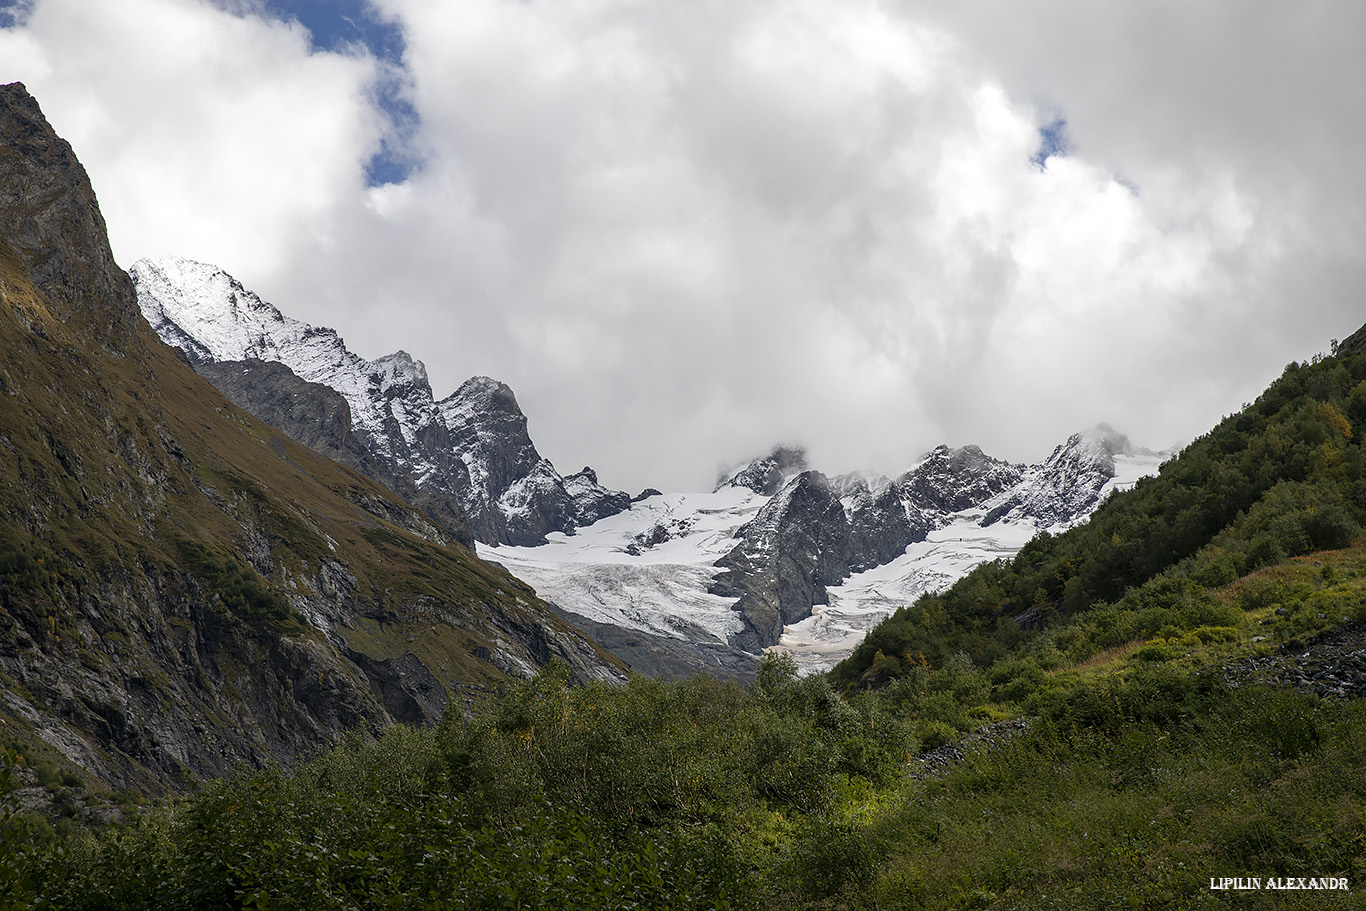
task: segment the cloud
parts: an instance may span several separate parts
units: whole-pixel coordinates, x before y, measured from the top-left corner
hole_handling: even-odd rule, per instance
[[[241,16],[190,0],[122,0],[117,4],[93,4],[70,0],[40,0],[23,29],[0,32],[0,74],[25,81],[62,136],[71,142],[89,171],[105,212],[116,256],[126,265],[143,255],[174,253],[235,265],[248,278],[285,269],[295,244],[302,241],[324,248],[334,214],[363,186],[362,165],[379,146],[383,122],[365,97],[375,74],[374,61],[363,55],[310,52],[309,36],[301,27],[252,15]]]
[[[975,443],[1013,459],[1038,459],[1072,430],[1106,419],[1143,444],[1162,446],[1196,434],[1259,390],[1291,357],[1305,357],[1354,329],[1353,296],[1362,279],[1364,175],[1354,160],[1362,117],[1363,13],[1315,2],[1248,13],[1241,2],[1097,4],[1055,1],[1030,6],[803,0],[785,3],[570,0],[560,3],[378,1],[377,13],[403,30],[403,73],[388,72],[362,49],[322,53],[302,31],[242,7],[235,16],[205,3],[139,0],[133,15],[94,19],[71,0],[42,0],[27,27],[0,32],[0,67],[25,79],[91,169],[122,257],[167,250],[218,262],[297,317],[335,327],[367,357],[403,347],[426,362],[439,396],[476,372],[501,377],[516,389],[540,449],[567,471],[591,462],[608,485],[688,488],[708,484],[715,468],[787,439],[807,443],[818,466],[895,471],[938,442]],[[367,188],[364,167],[384,141],[421,164],[401,183]],[[374,89],[380,79],[418,115],[411,134],[395,135]]]

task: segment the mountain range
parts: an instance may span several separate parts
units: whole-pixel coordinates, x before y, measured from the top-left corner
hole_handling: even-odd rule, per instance
[[[787,646],[807,668],[824,667],[848,653],[859,634],[901,602],[953,580],[981,561],[1012,554],[1038,529],[1058,530],[1083,520],[1108,491],[1156,468],[1161,458],[1104,426],[1076,435],[1038,466],[1012,465],[972,446],[934,449],[893,479],[861,473],[830,476],[810,467],[800,447],[779,447],[727,474],[712,492],[630,495],[604,486],[590,467],[564,476],[536,450],[513,390],[495,379],[474,376],[444,399],[435,398],[423,364],[402,351],[371,362],[350,352],[336,332],[290,319],[217,267],[174,258],[140,261],[126,274],[114,264],[93,189],[70,147],[56,136],[25,89],[17,84],[0,89],[0,329],[5,334],[0,395],[0,719],[18,742],[41,744],[116,786],[178,787],[241,763],[285,762],[357,728],[435,720],[451,704],[557,659],[579,680],[620,679],[622,673],[752,675],[764,648]]]
[[[1019,465],[991,457],[975,446],[936,448],[892,479],[860,472],[831,477],[809,467],[801,446],[780,446],[726,474],[710,497],[693,494],[669,498],[650,490],[635,498],[601,486],[590,467],[566,478],[536,451],[513,391],[496,379],[473,377],[446,399],[435,400],[423,364],[401,351],[370,363],[349,351],[335,331],[292,320],[217,267],[175,258],[139,261],[130,269],[143,313],[156,331],[231,399],[269,423],[406,495],[458,534],[461,508],[482,556],[510,567],[563,614],[632,666],[660,673],[751,673],[755,655],[780,643],[810,658],[807,667],[825,667],[853,647],[853,639],[901,599],[949,582],[975,564],[971,556],[945,571],[944,544],[980,539],[968,552],[979,560],[1012,555],[1036,529],[1062,530],[1085,519],[1122,474],[1128,480],[1154,470],[1165,455],[1138,448],[1105,424],[1075,435],[1038,465]],[[670,564],[658,559],[661,543],[687,538],[687,553]],[[907,550],[935,534],[938,558],[907,559]],[[861,575],[891,564],[905,568],[897,577],[881,571],[874,586]]]

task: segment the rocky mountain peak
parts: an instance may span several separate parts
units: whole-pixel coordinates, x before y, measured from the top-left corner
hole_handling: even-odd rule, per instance
[[[107,350],[124,355],[133,339],[137,310],[131,282],[114,261],[104,220],[87,174],[67,142],[59,138],[22,82],[0,86],[0,133],[5,139],[0,148],[0,214],[6,239],[25,264],[35,285],[40,286],[57,319]]]
[[[992,504],[982,524],[990,525],[1000,521],[1032,521],[1038,528],[1060,530],[1084,521],[1115,485],[1121,463],[1151,466],[1163,455],[1145,448],[1134,446],[1126,436],[1107,424],[1101,423],[1075,434],[1057,447],[1044,462],[1029,468],[1016,486]]]
[[[921,462],[898,478],[896,482],[908,502],[923,509],[945,513],[957,512],[984,501],[1018,483],[1024,467],[988,456],[978,446],[970,445],[954,449],[941,445],[927,454]]]
[[[804,447],[787,444],[779,444],[768,454],[752,460],[736,469],[722,475],[714,489],[718,491],[725,487],[742,487],[764,496],[774,496],[789,479],[807,469],[807,457]]]
[[[424,388],[427,396],[431,396],[430,385],[426,368],[422,361],[414,359],[408,352],[401,350],[377,359],[372,363],[380,378],[381,387],[387,389],[395,387],[416,388]]]
[[[194,365],[246,364],[253,380],[279,389],[254,389],[241,381],[243,370],[202,370],[240,405],[287,433],[314,441],[325,452],[391,488],[424,509],[465,540],[526,545],[543,543],[548,532],[572,533],[574,528],[628,507],[630,498],[582,474],[563,480],[532,443],[525,417],[510,386],[484,375],[471,378],[441,402],[435,401],[424,363],[401,350],[370,362],[349,350],[335,330],[313,326],[287,316],[218,267],[173,257],[138,261],[131,270],[143,312],[162,340],[182,349]],[[343,432],[318,433],[298,424],[299,415],[329,414],[337,428],[336,409],[320,400],[300,409],[283,407],[296,396],[319,397],[307,384],[325,387],[342,396],[350,410],[350,426]],[[260,361],[283,364],[303,385],[278,372],[260,369]]]
[[[506,415],[520,420],[524,425],[526,418],[518,403],[514,392],[507,384],[487,376],[475,376],[467,380],[450,396],[439,403],[444,410],[453,411],[460,409],[471,412]]]

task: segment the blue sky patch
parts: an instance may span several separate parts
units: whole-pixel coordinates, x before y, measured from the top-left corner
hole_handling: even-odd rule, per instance
[[[361,45],[388,67],[373,88],[376,102],[392,123],[378,154],[367,163],[365,170],[368,185],[373,186],[402,182],[416,169],[418,162],[409,151],[409,140],[420,122],[417,112],[403,96],[404,79],[403,56],[406,46],[403,34],[397,23],[380,18],[368,0],[266,0],[264,6],[268,15],[285,21],[296,20],[310,32],[313,48],[320,51],[343,52],[350,47]]]
[[[0,28],[18,27],[25,24],[32,12],[33,0],[0,0]]]
[[[1040,144],[1036,152],[1031,158],[1031,162],[1041,170],[1045,168],[1047,159],[1056,156],[1065,156],[1071,153],[1071,141],[1067,129],[1067,120],[1062,117],[1057,117],[1039,128]]]

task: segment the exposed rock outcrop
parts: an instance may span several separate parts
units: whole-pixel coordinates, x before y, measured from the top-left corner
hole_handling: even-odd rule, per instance
[[[403,351],[370,362],[349,351],[336,332],[289,318],[216,267],[174,257],[139,261],[131,269],[144,315],[164,341],[181,349],[202,373],[207,364],[253,360],[283,364],[298,378],[333,389],[345,399],[351,410],[352,437],[370,452],[371,459],[347,463],[426,509],[459,537],[494,544],[542,544],[550,531],[567,533],[630,505],[628,495],[601,487],[590,469],[564,479],[537,451],[527,430],[527,420],[508,385],[486,377],[473,377],[443,401],[435,401],[424,365]],[[280,410],[242,397],[242,406],[283,431]],[[262,384],[282,379],[284,374],[257,372]],[[284,393],[264,390],[258,398],[281,400]]]

